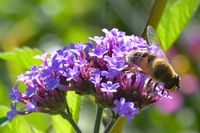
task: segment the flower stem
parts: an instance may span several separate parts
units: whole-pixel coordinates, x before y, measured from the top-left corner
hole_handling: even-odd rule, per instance
[[[116,122],[114,124],[111,129],[109,133],[114,133],[119,132],[119,133],[123,132],[123,129],[126,123],[126,117],[120,117],[118,118],[117,118]]]
[[[159,23],[161,17],[166,5],[167,1],[168,0],[155,0],[154,4],[148,19],[143,31],[142,36],[145,40],[146,38],[146,29],[148,25],[150,25],[154,28],[156,29]]]
[[[103,110],[104,109],[100,106],[98,106],[96,117],[94,131],[94,133],[99,133],[100,124]]]
[[[111,120],[110,121],[106,127],[104,133],[110,133],[110,132],[116,123],[119,117],[118,115],[117,117],[116,117]]]
[[[65,112],[61,112],[61,116],[65,119],[69,121],[69,122],[77,133],[82,133],[80,129],[79,128],[76,123],[71,116],[72,115],[70,115]]]

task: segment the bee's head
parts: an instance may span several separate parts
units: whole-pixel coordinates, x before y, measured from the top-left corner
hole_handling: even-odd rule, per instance
[[[164,88],[170,91],[174,91],[179,89],[180,87],[180,83],[179,85],[180,79],[179,75],[177,75],[175,76],[166,82],[165,81]]]

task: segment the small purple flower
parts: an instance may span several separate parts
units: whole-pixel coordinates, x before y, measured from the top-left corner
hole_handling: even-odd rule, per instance
[[[80,66],[78,67],[82,67],[88,63],[87,60],[78,60],[75,65]]]
[[[68,68],[66,73],[68,78],[67,77],[67,81],[73,80],[72,79],[77,77],[79,75],[80,71],[79,70],[79,66],[74,66],[73,69],[69,68]]]
[[[126,56],[128,52],[128,48],[123,44],[118,47],[116,46],[113,46],[113,55],[116,56],[124,58],[125,56],[125,54]]]
[[[60,67],[64,67],[62,66],[62,62],[59,61],[61,60],[57,60],[57,54],[55,54],[52,58],[50,64],[47,69],[47,70],[50,69],[50,75],[52,72],[52,70],[56,72],[58,72]]]
[[[115,37],[121,37],[125,36],[125,32],[122,32],[115,28],[113,28],[113,29],[109,31],[110,30],[104,29],[101,30],[105,33],[106,37],[110,38]]]
[[[44,79],[50,76],[51,76],[53,71],[55,72],[57,71],[50,66],[45,66],[47,67],[41,67],[41,72],[40,76]]]
[[[95,85],[100,83],[102,79],[100,75],[101,74],[96,74],[95,77],[90,77],[89,81],[90,81],[95,84]]]
[[[14,102],[19,102],[21,99],[22,95],[19,91],[18,88],[18,84],[11,90],[10,97]]]
[[[117,76],[120,72],[114,69],[110,69],[110,67],[108,71],[101,71],[101,75],[106,77],[106,78],[110,80],[116,77],[117,77]]]
[[[101,74],[101,70],[97,68],[98,69],[94,69],[90,71],[92,77],[93,76]]]
[[[120,98],[120,101],[116,100],[114,101],[115,107],[114,106],[113,110],[115,113],[119,113],[121,117],[126,116],[128,120],[133,119],[133,118],[136,114],[140,112],[139,109],[138,109],[134,107],[134,103],[132,102],[125,102],[125,98],[121,97],[123,98]]]
[[[67,51],[61,50],[57,51],[57,54],[55,56],[55,60],[59,61],[57,62],[60,63],[65,63],[67,60],[67,55],[68,55]]]
[[[64,69],[64,66],[68,66],[72,67],[74,64],[75,57],[75,53],[74,53],[71,51],[66,50],[66,46],[64,49],[60,50],[59,50],[52,56],[51,61],[51,65],[52,69],[56,70],[60,69]]]
[[[107,83],[101,83],[102,88],[100,89],[104,92],[117,92],[117,88],[120,86],[119,83],[117,83],[113,84],[111,81],[107,81]]]
[[[19,76],[18,74],[17,81],[19,81],[26,82],[24,81],[28,80],[29,77],[24,74],[20,74]]]
[[[147,50],[148,52],[149,48],[149,47],[145,40],[142,38],[140,38],[136,36],[131,36],[131,41],[132,45],[131,45],[133,49],[134,50],[138,49],[143,50]]]
[[[126,102],[123,106],[121,112],[120,110],[120,114],[123,114],[120,116],[126,116],[128,120],[133,119],[133,118],[136,114],[140,112],[139,109],[135,108],[134,107],[134,103],[132,102]]]
[[[30,97],[34,95],[36,90],[36,88],[27,87],[29,88],[26,89],[26,93],[25,97]]]
[[[107,61],[110,68],[118,71],[121,71],[127,67],[129,65],[125,65],[126,62],[124,58],[116,56],[108,57],[110,56],[106,56],[105,55],[104,60]]]
[[[80,42],[76,44],[74,49],[75,49],[80,52],[83,52],[87,46]]]
[[[10,110],[7,114],[7,118],[10,120],[8,121],[12,121],[12,120],[18,113],[18,111],[16,109],[16,104],[11,104],[11,112]]]
[[[39,74],[39,70],[38,70],[37,66],[33,65],[35,66],[31,67],[31,69],[30,74],[29,74],[32,79],[36,79],[37,78]]]
[[[104,47],[101,45],[97,45],[93,52],[94,53],[89,53],[90,56],[95,56],[99,58],[103,58],[103,57],[107,52],[108,50]]]
[[[115,106],[113,109],[114,112],[116,113],[120,113],[121,109],[122,111],[123,106],[125,103],[125,98],[121,97],[120,100],[114,100],[114,102],[113,102]],[[121,115],[122,115],[122,114],[121,113]]]
[[[52,90],[56,88],[59,84],[59,80],[54,78],[49,77],[45,79],[47,90]]]
[[[84,52],[86,55],[86,59],[89,59],[90,58],[89,54],[90,50],[91,52],[93,48],[94,49],[95,46],[94,45],[92,42],[88,42],[85,46],[86,46],[84,50]]]
[[[93,37],[89,37],[89,39],[93,41],[98,45],[102,44],[103,38],[105,37],[100,37],[96,36],[92,38]]]
[[[26,105],[26,108],[29,110],[26,112],[35,112],[36,110],[36,101],[33,100],[32,102],[28,102]]]
[[[106,77],[109,78],[109,72],[107,71],[101,71],[101,75]]]

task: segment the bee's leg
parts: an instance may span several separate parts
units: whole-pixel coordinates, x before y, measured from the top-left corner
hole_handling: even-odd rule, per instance
[[[167,91],[167,98],[169,95],[169,91]]]
[[[148,90],[148,88],[152,80],[152,78],[149,78],[149,79],[146,84],[145,89],[147,92]]]
[[[165,90],[164,88],[161,93],[163,95]]]
[[[147,86],[151,83],[152,79],[153,78],[150,78],[147,83],[146,86]]]
[[[158,86],[158,83],[156,83],[153,88],[153,91],[155,91],[157,86]]]

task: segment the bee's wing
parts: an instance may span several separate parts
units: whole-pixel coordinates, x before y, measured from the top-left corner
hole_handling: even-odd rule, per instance
[[[165,54],[162,50],[160,50],[162,46],[160,45],[162,44],[160,39],[157,33],[153,27],[149,25],[147,27],[147,39],[150,47],[152,45],[157,45],[159,47],[156,52],[154,53],[159,52],[160,56],[166,60],[168,61],[168,60]]]
[[[160,39],[158,35],[152,26],[148,25],[147,28],[147,38],[149,45],[157,44],[160,45],[161,43]]]

